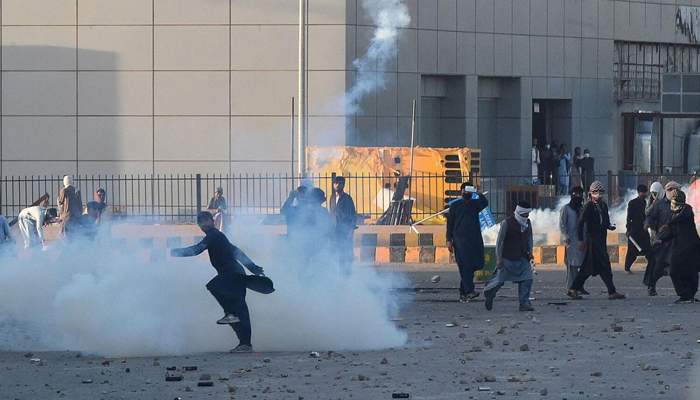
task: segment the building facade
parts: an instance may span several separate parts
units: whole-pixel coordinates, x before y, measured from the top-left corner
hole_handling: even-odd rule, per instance
[[[308,0],[308,145],[406,146],[410,144],[412,101],[417,100],[417,145],[440,147],[468,146],[482,149],[484,174],[528,174],[533,137],[590,149],[600,171],[615,170],[639,163],[640,169],[667,166],[680,170],[687,155],[689,135],[697,129],[697,118],[640,122],[625,130],[624,113],[661,110],[661,80],[663,74],[699,72],[695,25],[700,0],[403,0],[410,12],[410,25],[398,33],[396,57],[374,75],[385,84],[359,102],[360,111],[351,115],[342,96],[355,85],[356,68],[352,61],[364,55],[377,28],[367,7],[379,0]],[[1,0],[1,77],[0,175],[187,174],[291,173],[295,171],[290,116],[298,85],[298,0]],[[648,138],[649,151],[626,163],[625,131]]]

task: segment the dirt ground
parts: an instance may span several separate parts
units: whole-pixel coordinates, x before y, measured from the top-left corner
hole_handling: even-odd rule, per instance
[[[404,302],[404,308],[395,323],[408,332],[409,340],[404,348],[359,352],[331,351],[336,349],[311,349],[307,352],[244,354],[213,353],[179,357],[112,359],[93,357],[75,352],[0,352],[0,399],[252,399],[390,399],[394,393],[406,393],[413,399],[497,399],[501,398],[548,399],[700,399],[700,369],[696,366],[700,351],[700,303],[677,305],[671,303],[676,299],[669,278],[660,280],[658,297],[648,297],[641,281],[643,273],[637,265],[635,275],[624,275],[619,267],[615,269],[615,281],[619,292],[629,295],[627,300],[609,301],[600,278],[592,277],[585,286],[592,294],[584,300],[573,301],[564,296],[564,267],[540,267],[533,290],[535,312],[518,312],[517,286],[508,283],[501,291],[492,311],[485,311],[483,296],[467,304],[457,302],[458,275],[452,267],[405,265],[386,265],[379,268],[401,271],[409,276],[415,287],[398,291]],[[184,376],[182,381],[166,382],[166,368],[173,366]],[[440,283],[430,283],[433,275],[441,275]],[[196,366],[198,370],[180,372],[182,367]],[[200,381],[212,382],[210,387],[198,387]],[[318,351],[318,359],[309,355],[311,351]],[[0,326],[0,335],[9,335]]]

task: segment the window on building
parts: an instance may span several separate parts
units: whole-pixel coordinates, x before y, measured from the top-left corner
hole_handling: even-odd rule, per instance
[[[614,94],[616,100],[660,101],[661,92],[661,75],[671,73],[700,73],[700,45],[688,44],[653,43],[616,41],[614,49]]]

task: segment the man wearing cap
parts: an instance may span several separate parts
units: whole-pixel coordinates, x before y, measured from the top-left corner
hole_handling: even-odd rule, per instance
[[[670,181],[664,189],[659,182],[654,183],[651,188],[652,192],[657,192],[655,200],[650,207],[646,210],[645,229],[650,229],[658,235],[664,227],[670,222],[673,215],[669,194],[675,189],[680,189],[681,185],[674,181]],[[658,243],[656,241],[651,250],[651,255],[645,273],[643,283],[647,288],[649,296],[657,296],[656,284],[665,274],[665,270],[670,264],[673,244],[673,240],[668,240]]]
[[[450,203],[447,217],[446,238],[449,251],[454,253],[461,279],[460,286],[460,301],[465,302],[480,296],[475,290],[473,281],[475,271],[484,269],[484,246],[479,219],[479,213],[488,206],[488,200],[484,197],[483,193],[470,182],[466,182],[461,185],[462,198]]]
[[[330,215],[333,226],[333,237],[336,251],[338,255],[340,268],[345,272],[349,272],[354,258],[353,251],[353,242],[354,230],[356,229],[357,215],[354,203],[352,197],[348,194],[344,192],[345,182],[345,178],[341,176],[335,176],[333,183],[333,194],[330,200]]]
[[[524,200],[520,200],[513,215],[507,218],[501,223],[496,245],[498,274],[492,278],[499,280],[495,287],[484,291],[486,309],[491,310],[495,296],[504,283],[510,281],[518,283],[519,311],[534,311],[530,301],[530,294],[534,277],[530,261],[534,259],[533,254],[533,234],[529,215],[532,210],[530,204]]]
[[[613,275],[607,247],[607,231],[617,229],[610,222],[607,204],[603,201],[604,187],[598,180],[590,185],[589,192],[590,200],[584,205],[577,227],[579,240],[578,245],[579,250],[586,251],[583,263],[568,295],[574,299],[582,299],[579,293],[588,277],[599,275],[608,289],[608,300],[625,299],[626,296],[617,292],[613,282]]]

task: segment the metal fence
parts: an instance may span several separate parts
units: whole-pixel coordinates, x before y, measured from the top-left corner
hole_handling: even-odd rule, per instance
[[[196,175],[121,176],[77,176],[74,185],[80,189],[84,204],[93,199],[94,193],[99,187],[105,189],[107,202],[113,209],[113,219],[138,219],[160,223],[194,222],[197,212],[205,209],[216,188],[221,187],[228,204],[228,214],[238,219],[250,218],[262,223],[284,223],[279,211],[291,191],[301,184],[299,178],[287,174]],[[491,176],[476,176],[471,179],[485,191],[494,217],[499,221],[510,213],[519,199],[525,199],[540,208],[554,208],[561,198],[558,185],[532,185],[530,175],[495,175]],[[412,219],[418,221],[444,209],[449,201],[460,196],[459,186],[467,177],[424,173],[413,176],[403,198],[412,200]],[[63,184],[61,176],[6,177],[0,181],[0,213],[11,219],[45,193],[51,196],[50,204],[55,205]],[[398,176],[357,175],[346,176],[346,190],[354,199],[358,213],[371,222],[379,219],[388,207],[394,197]],[[608,203],[615,205],[628,189],[634,189],[639,184],[651,185],[659,176],[627,173],[622,171],[618,174],[600,174],[595,177],[607,188]],[[305,177],[309,184],[324,190],[329,198],[332,194],[333,174]],[[693,175],[666,175],[665,180],[675,180],[682,184],[688,184],[695,179]]]

